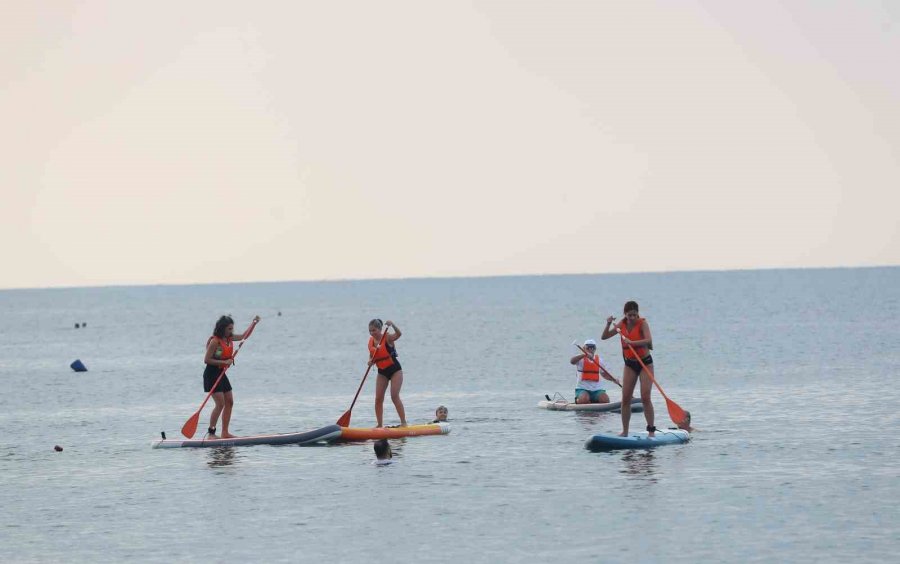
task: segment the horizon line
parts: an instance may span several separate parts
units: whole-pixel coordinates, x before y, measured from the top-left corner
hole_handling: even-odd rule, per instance
[[[900,264],[879,264],[881,265],[834,266],[771,267],[731,268],[719,269],[705,268],[691,269],[632,271],[536,273],[426,276],[386,277],[364,278],[335,278],[272,280],[249,280],[216,282],[134,283],[120,283],[93,285],[79,285],[0,287],[0,292],[13,291],[61,290],[84,289],[174,287],[205,286],[220,286],[246,284],[271,284],[365,282],[420,280],[438,280],[506,278],[569,276],[637,275],[707,273],[802,270],[829,270],[899,268]]]

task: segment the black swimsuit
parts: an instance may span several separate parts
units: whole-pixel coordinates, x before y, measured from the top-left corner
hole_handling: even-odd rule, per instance
[[[203,376],[204,382],[204,391],[208,393],[209,392],[224,368],[220,366],[206,365]],[[227,392],[232,391],[232,387],[228,378],[227,375],[224,375],[215,390],[215,392]]]
[[[643,368],[640,362],[636,359],[630,359],[623,356],[624,361],[625,365],[632,369],[636,374],[636,375],[640,375]],[[648,355],[642,358],[643,363],[649,367],[653,363],[652,356],[648,354]]]

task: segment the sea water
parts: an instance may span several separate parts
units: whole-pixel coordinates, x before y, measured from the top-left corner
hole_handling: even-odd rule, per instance
[[[900,550],[900,437],[897,411],[900,364],[900,268],[872,268],[212,285],[0,291],[0,560],[7,562],[199,561],[342,562],[730,561],[735,562],[893,561]],[[348,408],[366,367],[369,318],[392,319],[404,332],[396,347],[405,372],[402,396],[410,422],[428,422],[439,404],[449,407],[452,434],[392,440],[395,464],[374,467],[372,444],[155,450],[149,444],[164,430],[172,439],[202,401],[203,348],[218,315],[232,314],[240,331],[256,313],[264,318],[229,372],[235,399],[232,432],[242,434],[303,431],[331,424]],[[652,329],[657,379],[672,399],[692,413],[697,432],[689,444],[648,451],[589,452],[582,445],[594,433],[620,431],[619,414],[544,411],[535,407],[545,394],[573,395],[572,341],[599,337],[607,315],[620,315],[625,300],[636,299]],[[352,413],[354,426],[374,426],[374,378],[371,374]],[[617,375],[623,369],[619,342],[601,341],[598,351]],[[654,391],[658,427],[671,425],[663,399]],[[399,422],[389,399],[385,403],[386,424]],[[89,371],[75,374],[68,365],[79,358]],[[197,436],[208,426],[209,404],[202,415]],[[632,429],[646,426],[642,413],[635,413]]]

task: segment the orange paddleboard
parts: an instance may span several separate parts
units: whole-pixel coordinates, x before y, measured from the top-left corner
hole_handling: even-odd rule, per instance
[[[450,433],[450,423],[442,422],[434,424],[414,425],[402,427],[363,428],[345,427],[341,427],[341,435],[340,439],[344,441],[361,441],[377,439],[396,438],[425,435],[441,435]]]

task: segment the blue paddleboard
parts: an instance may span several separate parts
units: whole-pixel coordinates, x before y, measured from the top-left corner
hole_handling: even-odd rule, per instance
[[[625,437],[621,437],[616,434],[600,434],[592,436],[585,444],[585,448],[594,451],[605,451],[623,449],[645,449],[665,445],[687,443],[690,439],[690,433],[681,429],[658,429],[653,438],[648,437],[647,431],[634,432]]]

